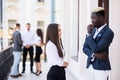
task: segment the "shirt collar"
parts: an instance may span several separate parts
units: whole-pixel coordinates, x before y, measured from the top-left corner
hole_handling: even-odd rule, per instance
[[[105,24],[97,29],[96,27],[97,32],[100,32],[107,24],[105,22]]]
[[[20,32],[19,28],[18,30],[17,28],[16,31]]]
[[[31,30],[26,30],[28,29],[24,30],[27,32],[31,32]]]

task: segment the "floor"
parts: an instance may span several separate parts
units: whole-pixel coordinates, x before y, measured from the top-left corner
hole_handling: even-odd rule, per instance
[[[28,61],[26,64],[26,69],[27,67],[25,74],[24,72],[23,76],[16,79],[17,78],[13,78],[9,77],[8,80],[46,80],[47,71],[48,71],[47,63],[43,61],[42,62],[42,74],[38,75],[40,76],[36,76],[36,75],[31,73],[30,70],[30,66],[29,68],[30,64]],[[77,80],[67,69],[66,71],[66,80]],[[20,67],[19,65],[20,69],[20,73],[22,70],[22,64],[20,61]],[[35,65],[34,67],[34,72],[35,70]]]

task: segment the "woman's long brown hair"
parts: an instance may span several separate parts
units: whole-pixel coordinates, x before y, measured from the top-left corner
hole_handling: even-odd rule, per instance
[[[37,31],[36,32],[39,37],[41,37],[41,41],[43,44],[43,33],[41,29],[37,29]]]
[[[63,57],[63,53],[61,47],[64,47],[60,45],[62,45],[62,43],[60,39],[59,40],[58,32],[58,28],[59,24],[53,23],[54,24],[49,24],[47,29],[46,38],[46,44],[49,40],[55,44],[58,50],[58,53],[59,57]],[[46,51],[45,50],[45,52],[46,52]]]

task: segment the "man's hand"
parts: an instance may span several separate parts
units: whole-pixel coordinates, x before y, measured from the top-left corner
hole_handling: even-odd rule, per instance
[[[91,24],[90,23],[87,27],[87,31],[90,35],[91,34],[93,29],[94,29],[94,26]]]
[[[95,53],[94,56],[98,59],[102,60],[106,60],[108,57],[109,56],[103,53]]]
[[[25,48],[27,48],[27,49],[31,47],[30,45],[26,45]]]

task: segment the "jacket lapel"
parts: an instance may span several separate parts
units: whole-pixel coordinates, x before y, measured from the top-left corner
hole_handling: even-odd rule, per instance
[[[96,41],[101,38],[108,27],[107,24],[97,35],[95,39],[96,39]]]

